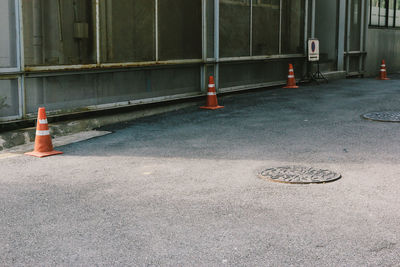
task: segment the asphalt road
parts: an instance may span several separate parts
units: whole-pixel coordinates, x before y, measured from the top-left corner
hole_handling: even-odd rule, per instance
[[[40,159],[23,156],[0,158],[0,266],[369,266],[400,266],[400,124],[375,122],[362,119],[360,115],[371,111],[400,110],[400,75],[389,81],[369,79],[348,79],[317,86],[303,86],[298,89],[275,89],[228,96],[219,100],[226,108],[214,111],[199,110],[195,107],[109,127],[113,134],[61,147],[64,155]],[[333,183],[314,185],[292,185],[275,183],[260,179],[256,175],[263,169],[286,165],[298,165],[329,169],[342,174],[343,178]]]

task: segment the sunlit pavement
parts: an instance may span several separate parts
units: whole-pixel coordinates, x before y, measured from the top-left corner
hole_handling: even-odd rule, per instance
[[[41,159],[25,156],[0,157],[0,266],[47,266],[51,265],[74,266],[146,265],[191,266],[243,265],[248,266],[282,266],[293,265],[324,266],[357,265],[387,266],[400,264],[400,164],[400,124],[369,121],[361,118],[362,114],[373,111],[400,111],[400,76],[391,76],[392,80],[356,79],[336,81],[321,85],[303,86],[298,89],[272,89],[229,96],[218,99],[226,108],[214,111],[201,110],[194,107],[171,113],[146,118],[104,129],[115,133],[101,137],[57,148],[63,151],[63,155]],[[343,179],[327,184],[297,185],[275,183],[258,178],[259,172],[266,168],[299,165],[332,170],[341,174]]]

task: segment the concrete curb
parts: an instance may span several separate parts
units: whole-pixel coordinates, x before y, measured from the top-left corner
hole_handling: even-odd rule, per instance
[[[65,136],[85,131],[89,131],[108,125],[134,120],[140,118],[159,114],[173,111],[197,105],[195,102],[188,102],[186,103],[182,103],[164,106],[154,107],[150,109],[137,110],[129,112],[117,114],[108,115],[92,118],[60,122],[50,124],[50,133],[52,137],[58,137]],[[17,146],[34,142],[36,130],[34,126],[29,128],[0,133],[0,151]]]

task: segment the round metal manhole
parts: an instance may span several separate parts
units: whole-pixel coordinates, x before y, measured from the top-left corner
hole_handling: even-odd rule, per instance
[[[262,171],[259,175],[260,178],[266,179],[271,181],[283,183],[300,184],[323,183],[333,182],[341,178],[341,175],[337,173],[328,170],[318,169],[308,167],[298,166],[286,166],[284,167],[270,168]]]
[[[385,111],[383,112],[373,112],[362,115],[363,118],[375,121],[390,122],[400,122],[400,112],[392,111]]]

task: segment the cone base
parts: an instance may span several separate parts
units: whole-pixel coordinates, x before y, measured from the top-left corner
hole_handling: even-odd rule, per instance
[[[59,151],[52,150],[54,151],[44,152],[40,152],[34,151],[25,153],[23,154],[28,155],[41,158],[54,155],[63,154],[63,152]]]
[[[295,85],[293,86],[286,86],[282,88],[298,88],[300,87]]]
[[[199,108],[203,109],[216,110],[217,109],[224,108],[224,106],[213,106],[215,107],[209,106],[211,107],[207,106],[202,106]]]
[[[390,78],[382,78],[378,77],[377,80],[390,80]]]

